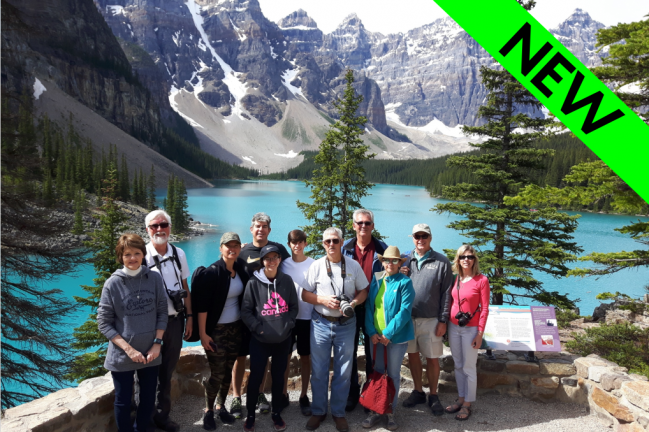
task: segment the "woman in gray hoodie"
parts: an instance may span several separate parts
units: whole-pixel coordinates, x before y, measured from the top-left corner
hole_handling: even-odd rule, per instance
[[[261,382],[264,375],[268,358],[272,357],[271,375],[272,379],[272,418],[276,432],[287,428],[280,414],[288,402],[283,395],[284,372],[286,368],[288,356],[292,347],[292,332],[299,309],[296,287],[291,277],[278,271],[281,260],[279,249],[273,245],[266,245],[260,252],[260,260],[263,267],[255,272],[246,285],[241,312],[241,317],[245,325],[250,329],[252,336],[250,343],[250,370],[247,399],[247,418],[244,425],[244,432],[254,432],[255,416],[255,409]]]
[[[154,407],[158,372],[158,367],[161,363],[160,348],[168,317],[166,295],[160,275],[155,272],[150,272],[146,265],[142,265],[146,250],[146,246],[142,238],[135,234],[125,234],[119,238],[116,248],[117,261],[125,266],[113,273],[109,279],[105,282],[97,312],[98,328],[109,341],[104,367],[111,372],[115,388],[114,411],[119,432],[130,432],[134,430],[145,432],[149,425]],[[137,371],[140,388],[140,403],[138,407],[135,426],[130,421],[131,398],[133,391],[133,376]]]

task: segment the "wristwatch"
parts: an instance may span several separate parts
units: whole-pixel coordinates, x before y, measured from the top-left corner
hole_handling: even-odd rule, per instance
[[[159,338],[155,338],[153,342],[154,344],[158,344],[162,345],[163,344],[163,340]]]
[[[193,314],[189,313],[191,314],[187,314],[186,313],[185,318],[187,318],[193,317]]]

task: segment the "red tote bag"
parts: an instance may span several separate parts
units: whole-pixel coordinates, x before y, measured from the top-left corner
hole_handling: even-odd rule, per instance
[[[384,347],[384,356],[385,372],[382,374],[374,370],[369,376],[363,386],[359,401],[362,406],[381,415],[393,412],[392,404],[395,394],[395,387],[392,379],[387,375],[387,347]],[[374,343],[373,348],[372,363],[374,367],[377,347]]]

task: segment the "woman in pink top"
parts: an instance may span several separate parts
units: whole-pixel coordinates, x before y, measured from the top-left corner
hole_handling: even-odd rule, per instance
[[[448,413],[460,412],[454,417],[458,420],[467,420],[471,413],[471,403],[476,400],[477,378],[476,370],[478,351],[482,343],[482,338],[487,319],[490,294],[489,282],[486,276],[480,274],[478,258],[473,247],[469,245],[463,245],[458,249],[453,264],[453,271],[458,274],[452,290],[450,321],[448,333],[450,346],[455,365],[455,374],[459,398],[444,410]]]

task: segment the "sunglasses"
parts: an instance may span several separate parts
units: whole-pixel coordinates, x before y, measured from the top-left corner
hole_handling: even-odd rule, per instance
[[[417,234],[413,235],[413,236],[415,240],[424,240],[429,238],[429,235],[427,234],[420,234],[422,235]]]
[[[360,221],[358,222],[354,222],[358,225],[361,226],[369,226],[373,224],[373,222],[365,221]]]
[[[336,238],[337,239],[327,239],[323,241],[325,244],[329,245],[333,243],[335,245],[339,244],[340,243],[340,239]]]
[[[460,257],[459,255],[459,260],[475,260],[475,256],[471,255],[461,255]]]
[[[397,258],[393,259],[384,259],[384,262],[387,263],[391,264],[396,265],[400,263],[401,259]]]
[[[265,262],[275,262],[280,260],[280,257],[276,256],[272,256],[274,257],[264,257],[263,260]]]
[[[157,230],[159,228],[165,229],[169,227],[170,225],[169,223],[165,222],[158,224],[152,224],[147,227],[151,229],[153,230]]]

